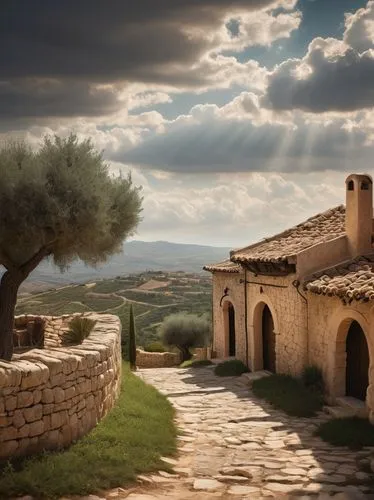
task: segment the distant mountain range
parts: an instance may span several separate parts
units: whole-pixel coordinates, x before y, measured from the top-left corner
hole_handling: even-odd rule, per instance
[[[67,272],[62,273],[47,261],[42,262],[30,276],[22,288],[22,291],[40,290],[66,284],[78,283],[124,275],[143,272],[149,270],[201,272],[203,265],[220,261],[228,257],[229,248],[197,245],[191,244],[177,244],[164,241],[148,242],[134,240],[124,244],[122,253],[114,255],[107,263],[96,268],[87,267],[83,262],[74,263]]]

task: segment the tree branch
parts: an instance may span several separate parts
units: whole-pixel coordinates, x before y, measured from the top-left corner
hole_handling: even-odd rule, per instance
[[[34,270],[43,259],[45,257],[51,253],[51,247],[54,242],[54,240],[46,245],[40,248],[38,252],[32,256],[29,260],[24,263],[19,267],[19,271],[26,277],[30,274],[30,272]]]
[[[16,270],[18,268],[17,267],[12,261],[5,251],[4,250],[0,252],[0,264],[2,264],[7,270],[11,272]]]

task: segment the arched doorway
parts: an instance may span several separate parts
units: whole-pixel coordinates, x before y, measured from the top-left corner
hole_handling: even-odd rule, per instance
[[[357,321],[352,321],[352,322],[349,328],[346,340],[346,395],[365,401],[368,384],[369,364],[369,354],[368,347],[365,335],[360,325]]]
[[[227,311],[228,317],[228,354],[230,357],[236,355],[236,346],[235,323],[235,311],[234,307],[232,303],[230,303],[229,302]]]
[[[275,339],[274,327],[274,323],[272,315],[269,307],[265,304],[262,314],[262,336],[263,358],[263,369],[275,373],[276,369]]]

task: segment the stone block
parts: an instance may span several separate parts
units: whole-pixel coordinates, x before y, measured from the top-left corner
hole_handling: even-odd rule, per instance
[[[41,420],[43,415],[43,406],[40,404],[27,408],[25,408],[24,413],[24,417],[27,423],[33,422],[37,420]]]
[[[44,430],[44,424],[43,420],[40,420],[33,422],[30,424],[29,437],[39,436],[39,435],[43,434]]]
[[[65,400],[67,400],[73,398],[76,394],[76,389],[74,385],[65,390]]]
[[[40,403],[42,396],[42,391],[38,389],[35,389],[33,393],[33,404],[37,404]]]
[[[23,426],[26,422],[22,410],[19,409],[15,411],[13,416],[12,419],[12,424],[18,429]]]
[[[29,391],[22,391],[17,394],[17,408],[21,408],[31,406],[33,403],[33,393]]]
[[[12,426],[9,426],[0,430],[0,443],[11,440],[16,439],[18,434],[18,430],[16,427]]]
[[[55,387],[53,390],[54,399],[55,403],[60,403],[65,400],[65,391],[60,387]]]
[[[25,438],[29,436],[30,428],[30,424],[26,424],[24,425],[18,429],[18,438]]]
[[[16,409],[17,407],[17,397],[15,396],[9,396],[5,398],[5,408],[7,412],[12,411]]]
[[[43,407],[43,415],[48,415],[52,413],[53,413],[54,409],[54,404],[44,404]]]
[[[42,397],[41,399],[42,403],[47,403],[47,404],[55,402],[54,401],[54,393],[52,389],[46,388],[42,390]]]
[[[0,448],[0,458],[4,459],[5,458],[11,457],[16,451],[18,447],[18,441],[14,440],[3,442]]]

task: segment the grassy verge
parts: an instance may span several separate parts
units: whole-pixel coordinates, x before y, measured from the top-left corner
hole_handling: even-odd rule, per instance
[[[173,422],[174,411],[166,398],[153,388],[131,373],[128,366],[124,363],[121,395],[116,406],[89,434],[63,452],[45,454],[40,456],[16,461],[7,464],[0,473],[0,498],[8,498],[17,495],[28,494],[40,498],[54,498],[66,495],[85,495],[109,488],[125,485],[132,482],[138,473],[160,470],[168,470],[167,465],[160,460],[160,456],[172,454],[176,451],[176,429]]]
[[[323,400],[321,394],[312,391],[305,387],[302,382],[288,375],[274,375],[262,378],[253,382],[252,389],[255,395],[266,400],[272,404],[277,408],[285,411],[288,415],[302,417],[309,417],[313,416],[322,408]]]
[[[227,360],[217,365],[214,370],[215,375],[220,376],[238,376],[249,371],[247,367],[244,363],[239,360]]]
[[[329,443],[336,446],[347,446],[352,449],[360,449],[365,446],[374,446],[374,426],[367,420],[355,417],[343,418],[330,420],[320,425],[316,432],[317,435]]]

